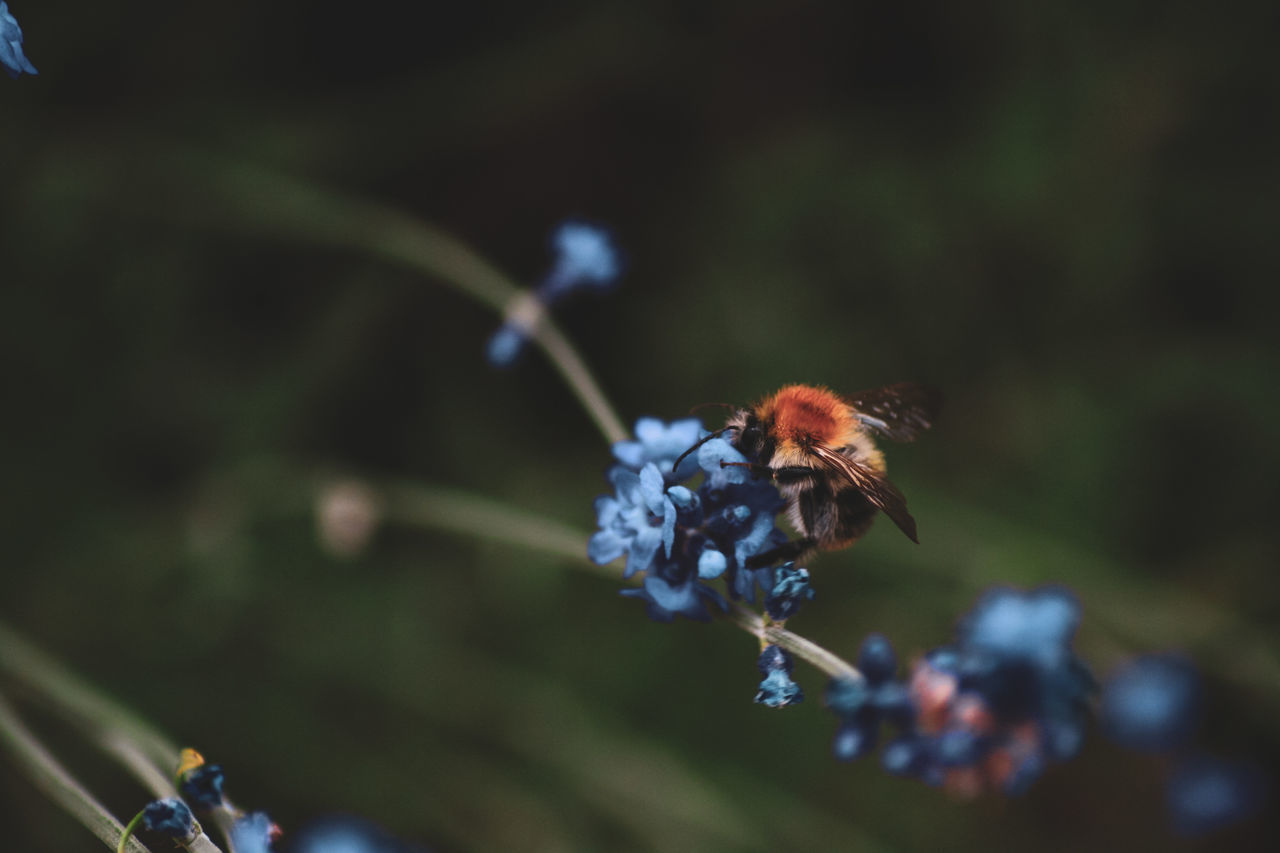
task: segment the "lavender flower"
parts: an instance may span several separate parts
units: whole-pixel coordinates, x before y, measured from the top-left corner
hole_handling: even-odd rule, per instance
[[[1091,675],[1070,647],[1079,616],[1079,602],[1063,588],[1045,587],[1025,593],[1002,587],[987,592],[958,624],[955,644],[932,651],[915,664],[908,687],[891,681],[897,664],[888,641],[874,634],[864,642],[859,661],[867,682],[835,682],[828,688],[827,705],[842,718],[834,746],[837,757],[846,760],[865,754],[873,747],[881,721],[885,718],[907,729],[881,752],[882,765],[891,772],[914,777],[969,797],[991,789],[1013,794],[1024,790],[1051,763],[1074,756],[1082,741],[1088,696],[1096,689]]]
[[[1137,659],[1115,671],[1106,682],[1101,699],[1101,720],[1104,731],[1117,743],[1136,750],[1163,751],[1183,746],[1193,732],[1199,717],[1200,701],[1200,684],[1196,673],[1188,661],[1171,655],[1148,655]]]
[[[159,833],[178,840],[188,840],[198,833],[198,827],[190,809],[185,802],[177,798],[168,798],[151,802],[144,809],[142,815],[142,823],[147,830]]]
[[[560,299],[572,292],[585,289],[605,290],[614,285],[621,271],[621,261],[609,235],[604,229],[582,222],[565,222],[551,235],[555,262],[539,287],[525,299],[517,302],[508,312],[507,320],[488,341],[487,358],[494,366],[505,367],[515,363],[522,351],[528,334],[544,312]]]
[[[257,812],[236,820],[230,832],[232,846],[237,853],[271,853],[273,841],[280,831],[265,813]]]
[[[608,474],[615,493],[599,497],[595,506],[599,530],[588,543],[588,556],[600,565],[626,555],[625,577],[646,573],[640,588],[623,590],[622,595],[641,599],[654,620],[670,621],[677,615],[700,620],[709,619],[708,604],[725,609],[725,600],[707,582],[723,577],[729,597],[754,602],[757,588],[773,589],[773,569],[750,568],[750,559],[787,541],[774,520],[785,503],[771,483],[753,480],[745,468],[721,466],[721,462],[740,462],[746,459],[724,439],[709,440],[674,471],[673,462],[706,433],[696,418],[667,424],[645,417],[636,424],[637,440],[617,442],[612,450],[619,463]],[[703,476],[700,484],[684,484],[700,472]]]
[[[765,677],[759,686],[754,701],[772,708],[781,708],[803,701],[804,696],[800,688],[790,677],[794,664],[790,655],[778,645],[768,645],[762,651],[757,664],[759,670]]]

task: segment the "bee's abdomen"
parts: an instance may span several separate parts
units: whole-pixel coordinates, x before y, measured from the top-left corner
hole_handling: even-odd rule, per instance
[[[855,489],[844,489],[834,492],[826,482],[795,496],[791,521],[804,534],[814,539],[821,549],[830,550],[846,547],[864,535],[872,524],[877,510],[863,494]]]

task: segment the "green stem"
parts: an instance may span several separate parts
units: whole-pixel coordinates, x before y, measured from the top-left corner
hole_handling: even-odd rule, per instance
[[[395,209],[317,189],[277,173],[198,157],[186,164],[190,172],[210,181],[208,191],[231,207],[222,214],[239,225],[252,224],[292,238],[361,250],[416,269],[505,315],[532,298],[529,290],[521,288],[460,240]],[[608,442],[626,440],[628,432],[586,365],[549,316],[544,313],[524,329],[542,349]]]
[[[565,558],[576,568],[617,580],[617,572],[609,567],[595,565],[586,557],[585,546],[590,534],[551,519],[468,494],[438,487],[398,485],[381,489],[380,498],[388,519],[402,523],[467,534],[542,551]],[[851,664],[819,645],[776,624],[766,625],[762,617],[736,601],[725,617],[747,632],[765,642],[778,645],[832,677],[861,678],[859,671]]]
[[[136,814],[124,828],[117,847],[116,853],[125,853],[128,843],[137,827],[145,819],[145,809]]]
[[[0,741],[11,749],[20,765],[37,787],[44,791],[52,800],[88,829],[110,849],[132,853],[151,853],[146,846],[124,835],[126,829],[67,771],[23,724],[6,699],[0,694]]]
[[[0,670],[32,691],[37,697],[86,734],[105,752],[118,760],[128,769],[157,797],[173,796],[174,789],[164,768],[176,767],[179,749],[152,726],[81,681],[53,659],[29,644],[5,625],[0,622]]]

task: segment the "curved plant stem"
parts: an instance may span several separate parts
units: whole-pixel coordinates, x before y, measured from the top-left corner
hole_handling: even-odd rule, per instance
[[[0,694],[0,742],[8,746],[14,754],[20,767],[49,797],[89,830],[112,851],[119,847],[132,853],[150,853],[149,849],[132,837],[125,845],[119,845],[125,827],[105,809],[48,751],[23,724],[5,698]]]
[[[297,239],[357,249],[417,269],[505,315],[531,300],[530,291],[519,287],[459,239],[392,208],[327,192],[280,174],[243,165],[194,158],[187,171],[209,182],[208,191],[217,199],[232,205],[222,216],[240,226],[251,225]],[[550,318],[543,313],[524,330],[539,345],[609,443],[626,439],[629,434],[581,357]]]
[[[585,546],[590,534],[554,520],[465,493],[438,487],[395,485],[373,490],[379,496],[386,518],[396,522],[466,534],[539,550],[566,558],[575,567],[618,581],[617,571],[607,566],[598,566],[587,559]],[[776,624],[766,625],[762,617],[736,601],[725,617],[744,630],[765,642],[777,644],[832,677],[862,678],[854,666],[821,646]]]
[[[179,749],[149,724],[79,680],[56,661],[29,644],[6,626],[0,622],[0,671],[26,687],[39,699],[77,728],[86,733],[99,748],[119,761],[157,797],[173,796],[174,789],[166,768],[177,767]]]

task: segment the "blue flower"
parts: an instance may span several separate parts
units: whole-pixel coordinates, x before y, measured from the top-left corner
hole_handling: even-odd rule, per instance
[[[891,773],[911,776],[963,796],[975,796],[987,789],[1012,794],[1023,792],[1051,762],[1072,757],[1082,745],[1089,696],[1097,689],[1091,675],[1070,647],[1079,616],[1077,599],[1062,588],[1046,587],[1024,593],[1002,587],[988,591],[958,623],[955,644],[931,651],[915,664],[908,685],[893,680],[897,662],[889,641],[878,634],[865,639],[857,662],[867,681],[833,681],[827,690],[827,706],[842,718],[834,746],[837,758],[848,761],[873,748],[882,719],[907,729],[884,748],[880,760]]]
[[[552,242],[557,254],[555,265],[544,282],[543,289],[548,295],[557,294],[581,287],[607,288],[615,282],[621,270],[620,260],[608,233],[604,229],[580,222],[565,222],[554,232]]]
[[[6,2],[0,2],[0,63],[11,77],[15,79],[23,73],[34,75],[39,73],[24,54],[22,46],[24,38],[21,28],[9,10]]]
[[[280,831],[265,813],[257,812],[236,820],[230,832],[231,845],[237,853],[271,853],[271,844]]]
[[[400,842],[376,825],[358,818],[342,816],[327,818],[312,824],[295,835],[290,849],[295,853],[410,853],[418,849]]]
[[[203,764],[183,774],[179,787],[183,797],[200,808],[213,809],[222,805],[225,779],[221,766],[214,764]]]
[[[748,567],[750,559],[787,541],[774,520],[785,503],[771,483],[753,480],[743,468],[723,468],[719,462],[745,459],[723,438],[709,441],[672,471],[673,462],[707,434],[697,418],[668,423],[644,417],[636,425],[637,440],[614,443],[613,452],[620,463],[608,472],[615,494],[598,497],[595,506],[598,529],[588,544],[588,557],[600,565],[626,555],[625,577],[646,573],[639,588],[625,590],[622,595],[643,600],[651,617],[666,622],[678,615],[701,620],[709,619],[708,604],[727,610],[725,599],[705,582],[723,577],[729,596],[754,602],[757,588],[768,590],[774,586],[773,569]],[[684,483],[703,474],[696,488]]]
[[[491,337],[487,345],[486,356],[490,364],[496,367],[506,367],[514,364],[523,351],[526,338],[525,333],[511,323],[506,323],[497,330]]]
[[[1137,659],[1115,671],[1104,686],[1101,702],[1100,716],[1104,731],[1119,744],[1137,750],[1163,751],[1181,747],[1192,733],[1198,720],[1200,704],[1200,688],[1198,676],[1188,661],[1169,655],[1148,655]]]
[[[615,458],[624,465],[637,471],[647,463],[654,463],[671,482],[682,482],[694,476],[699,470],[699,460],[692,454],[681,462],[679,470],[673,472],[672,467],[675,460],[707,434],[700,420],[696,418],[688,418],[665,424],[657,418],[643,417],[637,420],[634,431],[636,439],[617,442],[611,447]]]
[[[757,663],[758,668],[765,677],[759,686],[754,701],[772,708],[779,708],[800,703],[804,699],[802,689],[789,677],[794,665],[790,655],[778,645],[768,645],[762,651]]]
[[[662,476],[654,464],[648,462],[638,474],[621,467],[614,468],[610,476],[616,488],[615,496],[601,496],[596,503],[597,521],[601,528],[588,542],[588,556],[602,566],[625,553],[629,556],[623,577],[630,577],[636,573],[648,569],[662,545],[668,557],[674,542],[677,512],[673,500],[664,493]]]
[[[488,361],[495,367],[507,367],[515,363],[522,352],[528,335],[540,322],[543,314],[557,301],[568,293],[583,288],[606,289],[616,281],[621,269],[621,262],[607,232],[600,228],[579,222],[567,222],[558,227],[552,236],[552,244],[556,257],[552,268],[535,291],[521,291],[507,307],[506,321],[489,340],[486,352]]]
[[[1260,771],[1252,766],[1200,756],[1184,761],[1171,776],[1166,789],[1166,800],[1175,827],[1180,833],[1196,835],[1212,831],[1245,818],[1257,811],[1264,798],[1266,783]]]
[[[882,722],[888,721],[902,727],[909,726],[915,717],[907,686],[893,680],[896,669],[896,657],[888,640],[881,634],[871,634],[863,641],[859,656],[859,665],[863,679],[832,679],[828,684],[824,697],[825,706],[842,719],[833,744],[833,752],[838,761],[849,761],[863,756],[875,748]]]
[[[810,576],[805,568],[794,569],[792,563],[787,563],[775,569],[772,588],[764,600],[765,610],[774,621],[782,622],[794,615],[804,601],[810,600],[816,595],[809,582]]]
[[[166,798],[149,803],[143,810],[143,824],[146,829],[177,839],[186,840],[197,834],[197,825],[190,809],[185,802],[177,798]]]
[[[1006,660],[1026,660],[1040,667],[1056,667],[1072,655],[1070,644],[1079,620],[1079,603],[1070,592],[1060,587],[1043,587],[1026,594],[1007,588],[995,588],[984,594],[967,617],[962,621],[957,632],[959,642],[968,649],[988,652]]]

